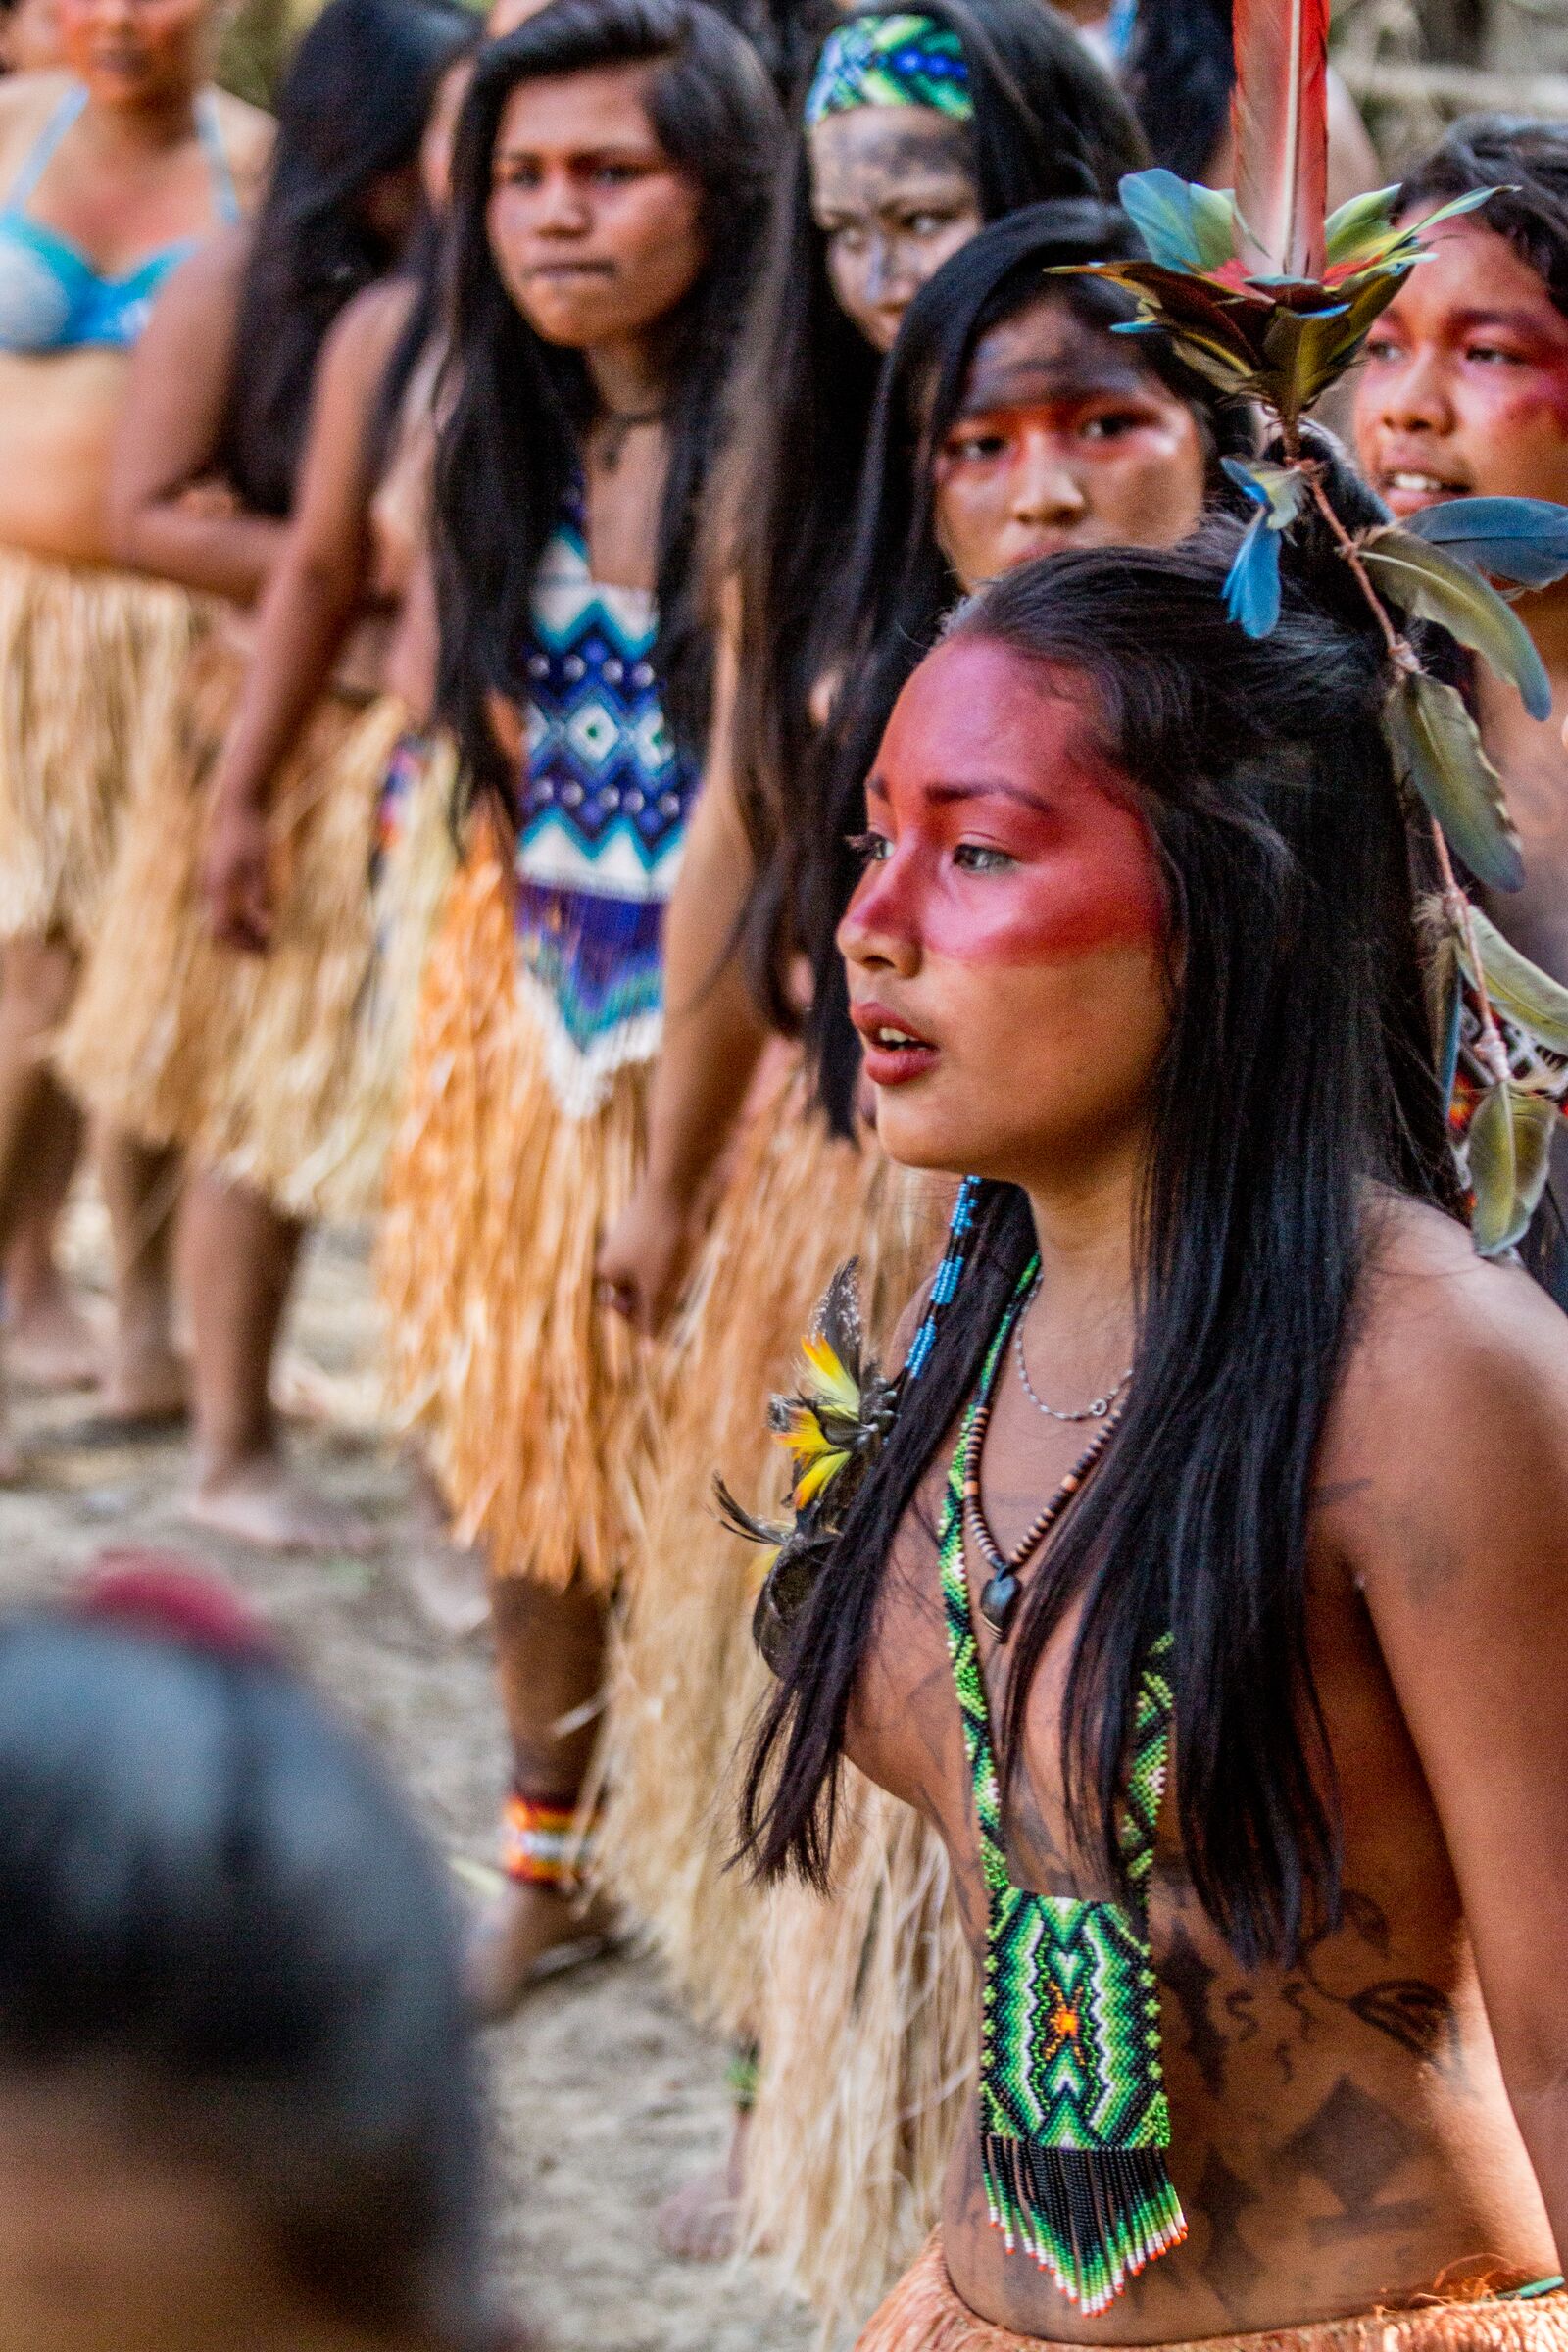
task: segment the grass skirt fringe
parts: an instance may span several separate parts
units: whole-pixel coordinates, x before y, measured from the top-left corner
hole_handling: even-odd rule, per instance
[[[1568,2294],[1559,2292],[1541,2297],[1440,2303],[1286,2328],[1190,2341],[1180,2352],[1568,2352]],[[857,2341],[856,2352],[1077,2352],[1038,2337],[1026,2337],[979,2318],[962,2303],[952,2285],[937,2233]]]
[[[196,627],[196,607],[186,593],[161,582],[0,550],[0,939],[59,933],[83,946],[94,930],[144,735],[168,724]]]
[[[749,1507],[776,1516],[787,1482],[785,1461],[765,1429],[768,1394],[788,1387],[810,1317],[838,1264],[858,1253],[870,1326],[883,1342],[938,1250],[941,1231],[906,1178],[876,1152],[834,1140],[808,1106],[799,1053],[784,1054],[751,1108],[670,1352],[670,1403],[633,1605],[624,1618],[613,1665],[604,1756],[607,1790],[596,1857],[604,1882],[646,1925],[670,1971],[700,2015],[736,2033],[754,2030],[764,1901],[727,1862],[735,1841],[736,1756],[768,1684],[751,1637],[751,1615],[765,1556],[720,1525],[712,1491],[716,1472]]]
[[[240,660],[212,640],[191,659],[185,710],[149,760],[128,820],[80,997],[57,1052],[62,1076],[101,1117],[154,1145],[177,1144],[199,1164],[261,1193],[285,1213],[303,1218],[366,1213],[376,1200],[374,1118],[359,1088],[376,1070],[381,1043],[368,1039],[362,1014],[376,956],[369,867],[378,788],[406,713],[391,697],[369,707],[330,695],[319,704],[282,776],[275,802],[276,930],[267,955],[251,956],[218,946],[207,932],[198,887],[209,781],[244,677]],[[392,1087],[380,1072],[380,1145],[390,1128]]]
[[[774,1890],[767,1913],[767,1943],[756,2020],[761,2062],[747,2156],[743,2228],[751,2251],[769,2255],[834,2332],[882,2295],[937,2219],[954,2139],[971,2110],[980,1981],[960,1925],[945,1848],[922,1818],[846,1765],[834,1893],[827,1901],[793,1884]]]
[[[522,1574],[560,1588],[579,1575],[607,1592],[638,1558],[661,1398],[651,1351],[596,1296],[594,1263],[601,1233],[627,1202],[641,1169],[648,1065],[625,1065],[599,1110],[580,1120],[564,1114],[548,1082],[546,1034],[519,985],[509,863],[482,820],[450,890],[425,964],[401,1120],[389,1163],[378,1276],[389,1322],[390,1387],[401,1419],[422,1431],[430,1464],[457,1518],[459,1541],[484,1543],[495,1574]]]

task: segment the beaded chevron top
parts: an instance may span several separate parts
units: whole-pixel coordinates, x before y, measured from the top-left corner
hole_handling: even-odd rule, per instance
[[[1166,1635],[1148,1656],[1141,1678],[1118,1838],[1135,1905],[1038,1894],[1013,1884],[1006,1858],[1001,1784],[964,1564],[963,1460],[969,1430],[991,1392],[1023,1291],[994,1343],[950,1473],[940,1553],[945,1621],[971,1777],[988,1911],[979,2086],[982,2169],[990,2217],[1011,2250],[1024,2250],[1088,2316],[1104,2310],[1144,2267],[1184,2240],[1188,2228],[1163,2159],[1171,2132],[1161,2064],[1158,1991],[1147,1939],[1147,1888],[1153,1862],[1155,1825],[1166,1775],[1172,1706]]]
[[[651,1058],[658,1049],[662,1011],[662,925],[699,779],[671,738],[652,659],[659,626],[655,600],[646,592],[596,582],[591,575],[578,502],[574,500],[538,565],[525,659],[527,756],[517,808],[516,904],[519,971],[544,1023],[552,1086],[568,1115],[586,1116],[601,1103],[619,1066]]]

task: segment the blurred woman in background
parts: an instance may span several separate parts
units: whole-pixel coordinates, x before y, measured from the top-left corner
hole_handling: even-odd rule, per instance
[[[576,1812],[593,1738],[609,1596],[633,1562],[657,1418],[652,1372],[629,1333],[595,1299],[594,1257],[603,1225],[624,1206],[641,1164],[647,1075],[662,1024],[662,918],[699,781],[711,702],[713,647],[698,594],[698,505],[713,466],[728,352],[751,279],[774,167],[778,112],[758,55],[703,0],[559,0],[481,57],[460,129],[454,183],[454,400],[438,444],[434,531],[440,624],[440,714],[454,726],[465,768],[463,864],[426,964],[409,1089],[390,1172],[381,1249],[397,1391],[423,1434],[462,1539],[484,1544],[515,1778],[508,1814],[509,1890],[476,1954],[476,1994],[491,2015],[512,2006],[546,1953],[578,1937]]]
[[[131,11],[97,0],[56,0],[60,72],[15,72],[0,87],[0,669],[8,683],[0,724],[0,1252],[58,1203],[77,1150],[77,1116],[39,1050],[69,1005],[113,854],[135,737],[152,704],[176,678],[191,624],[187,598],[117,571],[107,494],[111,446],[125,397],[130,357],[160,286],[196,244],[251,206],[267,165],[270,128],[259,112],[214,89],[209,78],[215,11],[209,0],[165,0]],[[48,1279],[46,1254],[33,1240],[30,1285],[11,1271],[12,1308],[32,1306],[56,1368],[76,1369],[81,1344]],[[146,1400],[136,1302],[122,1299],[105,1398],[115,1412],[135,1413]],[[143,1278],[157,1292],[163,1271],[154,1249]]]
[[[121,1158],[144,1217],[172,1192],[171,1156],[190,1157],[180,1247],[194,1338],[195,1479],[187,1509],[198,1520],[263,1545],[356,1542],[359,1529],[298,1489],[286,1470],[268,1388],[307,1211],[318,1206],[305,1163],[339,1101],[354,1039],[349,1017],[373,958],[366,875],[387,742],[358,732],[383,682],[396,579],[350,583],[368,592],[355,630],[295,699],[293,742],[279,745],[270,860],[303,935],[294,954],[263,956],[212,942],[201,904],[200,873],[215,770],[245,681],[252,641],[248,612],[288,549],[318,375],[322,415],[312,506],[337,468],[338,411],[370,335],[385,361],[398,309],[352,317],[336,344],[331,332],[356,296],[399,267],[423,217],[422,143],[444,80],[473,45],[474,20],[444,0],[331,0],[298,48],[280,96],[278,167],[260,221],[196,258],[170,288],[139,359],[115,466],[119,543],[130,560],[214,600],[212,623],[193,658],[174,720],[147,748],[145,774],[80,1003],[61,1049],[60,1065],[98,1115],[127,1139]],[[185,1369],[169,1357],[167,1402],[183,1404]]]

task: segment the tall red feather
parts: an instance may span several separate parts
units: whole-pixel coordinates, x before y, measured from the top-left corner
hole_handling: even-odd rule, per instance
[[[1327,192],[1327,63],[1330,0],[1234,0],[1234,41],[1237,76],[1233,107],[1238,207],[1251,236],[1244,258],[1255,273],[1317,279],[1324,266],[1323,232]]]

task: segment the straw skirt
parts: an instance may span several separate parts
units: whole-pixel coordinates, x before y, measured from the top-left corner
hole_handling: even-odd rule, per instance
[[[721,1525],[712,1491],[718,1474],[748,1509],[776,1518],[787,1487],[787,1464],[765,1426],[768,1395],[791,1387],[802,1341],[834,1270],[852,1255],[859,1257],[868,1329],[881,1345],[940,1249],[941,1219],[921,1182],[894,1168],[877,1150],[834,1139],[809,1107],[798,1050],[782,1054],[752,1105],[671,1348],[669,1409],[633,1603],[620,1625],[607,1715],[605,1806],[598,1858],[607,1886],[640,1917],[698,2014],[736,2032],[753,2030],[764,1906],[742,1873],[726,1868],[734,1843],[737,1760],[769,1683],[750,1633],[765,1554]]]
[[[196,626],[196,608],[183,590],[130,575],[53,562],[0,549],[0,939],[55,934],[81,948],[93,934],[133,775],[141,763],[143,737],[168,725]]]
[[[389,1165],[379,1253],[379,1286],[387,1312],[390,1388],[400,1421],[416,1431],[457,1523],[457,1541],[483,1544],[495,1575],[520,1574],[561,1589],[577,1577],[608,1593],[638,1561],[662,1403],[660,1358],[596,1296],[595,1259],[601,1236],[631,1197],[642,1163],[649,1064],[623,1064],[598,1107],[582,1118],[564,1112],[550,1083],[546,1033],[518,971],[510,864],[488,819],[477,818],[425,962],[403,1108]]]
[[[102,1119],[153,1146],[179,1146],[197,1164],[261,1193],[285,1214],[303,1219],[367,1214],[374,1205],[399,1077],[394,1064],[407,1048],[419,956],[451,861],[436,789],[387,866],[386,883],[403,915],[373,1019],[368,1017],[378,970],[378,926],[371,872],[379,795],[407,715],[395,699],[321,698],[280,778],[273,804],[275,931],[267,954],[253,956],[219,946],[209,935],[198,889],[211,777],[244,679],[243,662],[212,638],[191,657],[183,705],[160,741],[149,745],[79,999],[57,1051],[62,1077]],[[402,1014],[391,1008],[393,974],[404,990]]]
[[[1557,2292],[1519,2298],[1496,2296],[1471,2301],[1430,2301],[1403,2311],[1380,2310],[1357,2316],[1250,2333],[1184,2341],[1179,2352],[1568,2352],[1568,2293]],[[1017,2333],[981,2318],[962,2303],[953,2286],[937,2233],[857,2341],[856,2352],[1076,2352],[1074,2347]]]

